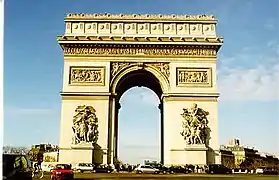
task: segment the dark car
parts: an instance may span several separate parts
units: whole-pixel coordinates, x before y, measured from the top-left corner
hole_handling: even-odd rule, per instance
[[[32,180],[32,165],[29,159],[26,155],[12,154],[3,154],[3,160],[2,164],[3,170],[3,180]]]
[[[71,165],[67,164],[59,164],[55,165],[51,172],[51,180],[73,180],[74,178],[74,173],[71,167]]]
[[[169,172],[172,174],[173,173],[184,173],[185,174],[192,173],[192,170],[189,168],[185,166],[172,166],[169,168]]]
[[[231,174],[232,172],[233,171],[229,168],[221,164],[210,164],[205,170],[206,173],[211,174]]]
[[[277,169],[270,168],[266,168],[265,170],[264,168],[263,174],[268,175],[278,175],[279,174]]]
[[[107,165],[96,165],[95,167],[94,165],[93,172],[98,173],[110,173],[114,171],[114,170],[111,166]]]

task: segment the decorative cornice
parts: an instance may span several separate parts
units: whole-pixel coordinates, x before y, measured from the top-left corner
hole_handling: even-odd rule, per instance
[[[140,56],[149,56],[164,57],[168,56],[183,57],[216,57],[218,47],[214,46],[193,46],[171,45],[139,45],[141,44],[133,45],[119,45],[97,44],[66,44],[62,46],[65,56],[77,56],[75,55],[84,56],[135,56],[133,57]]]
[[[74,13],[70,13],[65,17],[65,21],[74,20],[131,20],[135,21],[136,20],[142,20],[149,21],[153,20],[160,21],[216,21],[216,20],[213,15],[178,15],[172,14],[166,15],[158,14],[111,14],[107,13],[101,14],[96,14]]]
[[[108,36],[102,35],[104,36],[57,36],[57,40],[60,44],[67,43],[75,43],[79,42],[86,43],[103,43],[101,42],[110,43],[121,43],[126,42],[124,43],[130,42],[134,43],[138,42],[143,43],[150,44],[154,43],[159,44],[165,43],[172,44],[182,43],[183,45],[192,44],[206,44],[217,45],[221,46],[223,42],[223,38],[221,37],[206,37],[208,38],[202,37],[185,37],[177,36],[179,37],[171,36],[154,37],[144,36],[124,36],[126,37],[120,36]]]

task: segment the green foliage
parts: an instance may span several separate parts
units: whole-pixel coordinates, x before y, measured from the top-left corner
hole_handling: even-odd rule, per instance
[[[39,148],[36,148],[32,147],[30,151],[28,152],[28,156],[30,160],[31,161],[37,161],[37,156],[40,151]]]

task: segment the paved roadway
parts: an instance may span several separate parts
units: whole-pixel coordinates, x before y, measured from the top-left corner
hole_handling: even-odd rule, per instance
[[[218,175],[196,174],[186,174],[162,175],[163,174],[156,175],[140,174],[142,175],[126,173],[121,174],[123,173],[115,174],[117,173],[108,174],[96,173],[98,174],[88,173],[76,173],[75,176],[75,180],[121,180],[119,179],[130,180],[134,179],[141,180],[156,180],[160,179],[169,180],[167,179],[180,180],[218,180],[222,179],[227,180],[278,180],[279,176],[271,175],[273,176],[263,175],[251,175],[247,174],[243,175],[235,175],[237,174],[229,175]],[[42,180],[50,180],[50,175],[46,174]]]

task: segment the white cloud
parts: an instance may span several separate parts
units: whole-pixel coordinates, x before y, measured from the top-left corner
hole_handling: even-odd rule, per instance
[[[257,52],[254,50],[258,48],[248,47],[243,49],[240,54],[233,57],[222,57],[220,64],[220,69],[217,74],[218,80],[218,88],[221,94],[220,100],[279,100],[279,67],[278,50],[279,44],[274,41],[267,43],[267,47],[269,48],[269,53],[261,53],[261,51]]]
[[[240,100],[279,100],[279,88],[278,90],[279,82],[279,63],[272,67],[268,68],[262,65],[260,65],[255,68],[247,69],[243,69],[237,68],[228,70],[228,74],[219,78],[218,84],[219,90],[221,93],[221,99]]]

